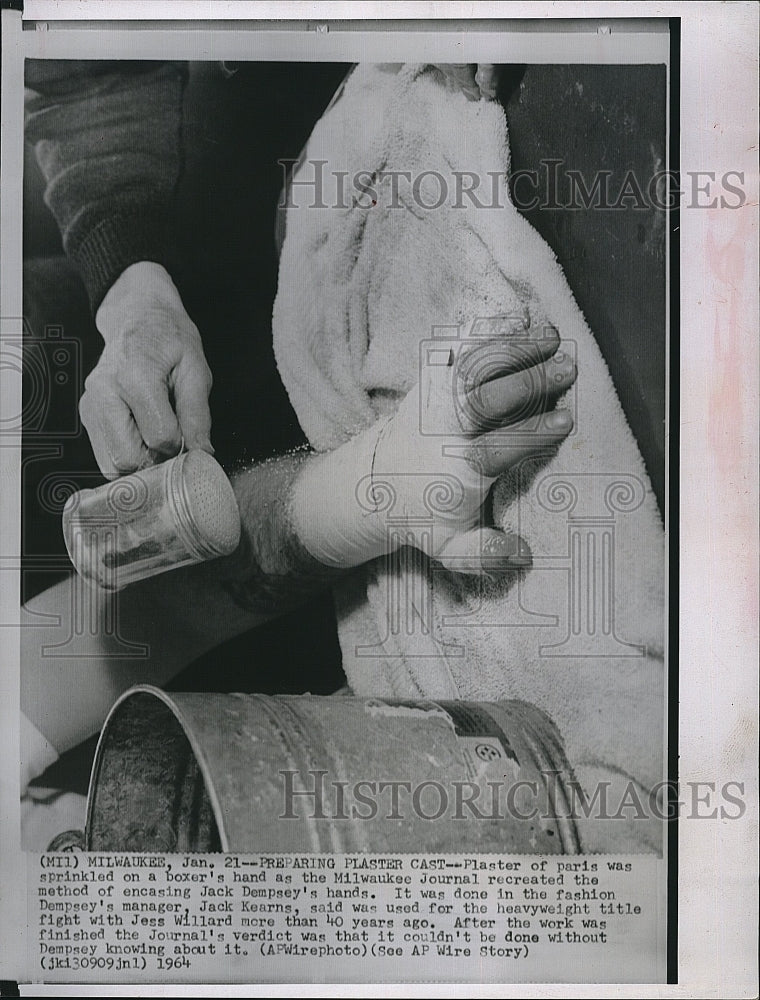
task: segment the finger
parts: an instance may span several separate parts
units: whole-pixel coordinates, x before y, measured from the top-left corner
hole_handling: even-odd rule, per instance
[[[484,476],[494,478],[523,461],[551,455],[572,430],[573,420],[570,412],[562,408],[529,420],[516,423],[504,428],[483,434],[472,442],[467,457],[468,462]]]
[[[495,528],[478,528],[455,535],[435,557],[445,568],[457,573],[497,575],[502,573],[529,568],[532,562],[530,549],[523,539],[513,534],[507,534]]]
[[[122,397],[130,408],[142,440],[149,449],[165,456],[177,454],[181,448],[182,436],[179,424],[170,402],[168,385],[160,379],[152,376],[149,380],[138,381],[137,378],[130,378],[123,386]]]
[[[480,91],[475,81],[476,64],[441,64],[437,67],[443,74],[447,89],[464,93],[469,101],[476,101],[480,99]]]
[[[481,95],[487,100],[493,100],[497,97],[498,77],[498,72],[497,67],[493,64],[478,64],[475,76],[475,82],[479,87]]]
[[[518,372],[528,370],[551,359],[557,353],[560,343],[559,334],[555,328],[549,326],[540,338],[518,337],[484,341],[473,346],[468,344],[457,356],[449,384],[460,419],[461,428],[469,433],[485,429],[491,420],[487,404],[482,401],[482,388],[489,383]]]
[[[498,339],[464,339],[457,342],[445,352],[448,359],[447,365],[442,351],[436,351],[428,357],[425,375],[421,387],[421,406],[439,434],[473,434],[494,425],[489,415],[483,419],[483,409],[476,392],[480,386],[504,376],[529,368],[551,357],[558,349],[560,342],[559,334],[554,327],[547,327],[540,338],[528,338],[525,334],[525,322],[517,317],[497,317],[487,323],[489,335],[504,320],[504,329],[521,330],[523,337],[503,335]]]
[[[173,378],[174,398],[178,422],[187,448],[204,450],[211,454],[215,453],[210,440],[211,424],[211,415],[208,400],[212,382],[211,374],[204,360],[187,360],[183,358],[175,371]]]
[[[559,350],[550,360],[525,370],[485,382],[468,395],[464,411],[463,425],[465,430],[476,433],[494,429],[509,423],[514,424],[549,409],[563,393],[569,390],[577,377],[577,369],[571,355]]]
[[[145,463],[147,451],[135,424],[128,406],[121,398],[114,394],[107,397],[96,391],[87,390],[80,400],[80,415],[88,434],[97,464],[105,478],[112,479],[133,472]]]
[[[511,334],[503,334],[496,338],[485,340],[463,340],[455,360],[455,377],[459,392],[470,393],[484,383],[499,377],[529,368],[548,360],[558,351],[560,344],[559,333],[555,327],[548,326],[542,330],[541,336],[531,336],[524,329],[520,330],[516,321],[509,320]]]

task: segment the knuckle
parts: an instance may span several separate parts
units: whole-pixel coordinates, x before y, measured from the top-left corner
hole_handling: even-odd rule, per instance
[[[85,427],[88,431],[93,427],[99,425],[100,421],[100,417],[103,407],[103,401],[104,397],[95,389],[88,387],[79,399],[78,410],[80,418]]]
[[[203,356],[203,342],[198,328],[188,319],[184,323],[178,324],[173,332],[173,338],[180,346],[180,350],[196,352]]]
[[[198,327],[188,315],[183,312],[182,316],[178,318],[178,330],[182,333],[193,337],[199,341],[200,343],[201,337]]]
[[[78,407],[79,415],[83,422],[87,425],[90,419],[92,412],[92,394],[86,390],[79,400]]]
[[[533,334],[539,337],[559,340],[559,333],[555,324],[551,322],[542,308],[535,300],[531,300],[526,307],[525,311],[526,319],[526,326],[531,330]]]
[[[202,358],[200,366],[200,379],[203,386],[208,394],[213,386],[213,374],[209,366],[205,360],[205,358]]]
[[[200,342],[185,347],[178,363],[175,377],[179,380],[183,380],[190,384],[210,390],[213,383],[213,376]]]
[[[107,384],[110,380],[109,376],[105,374],[103,370],[100,366],[96,366],[85,379],[84,384],[85,391],[84,395],[88,394],[92,397],[103,392]]]
[[[139,460],[138,449],[134,448],[129,440],[121,436],[97,434],[92,436],[92,441],[99,455],[99,463],[102,469],[105,466],[121,475],[133,472],[138,468]],[[105,455],[105,460],[101,457]]]
[[[542,321],[538,326],[538,336],[548,350],[554,352],[559,348],[560,342],[560,335],[558,329],[552,324],[547,321]]]
[[[139,463],[135,460],[127,457],[117,456],[116,458],[112,458],[112,466],[116,471],[117,476],[129,475],[137,470]]]
[[[161,427],[156,428],[149,428],[142,433],[143,440],[149,449],[163,453],[171,452],[177,449],[179,442],[177,436],[169,428]]]
[[[120,473],[128,473],[134,471],[138,467],[134,457],[123,451],[115,450],[115,452],[111,457],[114,468]]]

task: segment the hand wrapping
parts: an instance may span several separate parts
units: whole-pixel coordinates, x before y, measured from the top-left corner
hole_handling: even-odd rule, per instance
[[[457,352],[451,351],[450,363],[432,366],[406,397],[393,417],[379,422],[343,446],[306,464],[294,484],[292,502],[293,528],[311,554],[326,565],[348,567],[388,553],[405,543],[423,547],[446,567],[459,572],[496,572],[530,564],[530,553],[522,541],[486,524],[484,505],[495,478],[522,460],[552,454],[573,428],[569,411],[550,409],[576,378],[571,359],[558,355],[558,332],[550,326],[541,338],[508,337],[497,340],[462,340]]]

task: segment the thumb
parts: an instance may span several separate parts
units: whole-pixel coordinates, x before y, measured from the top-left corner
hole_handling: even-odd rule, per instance
[[[174,380],[174,400],[177,419],[184,439],[185,447],[189,450],[198,449],[213,454],[214,450],[210,440],[211,424],[211,416],[208,398],[211,386],[211,381],[205,363],[188,362],[183,358],[176,370]]]
[[[471,529],[454,535],[443,547],[436,558],[445,568],[453,572],[474,575],[480,574],[493,575],[530,568],[532,561],[532,555],[526,542],[519,536],[488,527]]]

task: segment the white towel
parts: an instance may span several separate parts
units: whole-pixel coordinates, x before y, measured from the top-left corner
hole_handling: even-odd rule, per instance
[[[335,593],[345,672],[356,695],[406,698],[523,699],[545,710],[560,727],[571,764],[590,795],[595,781],[613,780],[612,796],[632,785],[641,798],[663,778],[664,674],[664,536],[655,498],[602,357],[551,250],[509,202],[506,183],[509,155],[505,113],[497,102],[472,102],[443,88],[433,67],[360,65],[314,131],[292,186],[273,321],[274,345],[280,373],[302,427],[316,450],[331,450],[393,409],[418,379],[429,341],[471,335],[478,319],[506,314],[526,316],[536,336],[548,321],[560,331],[563,350],[575,354],[579,375],[563,404],[572,409],[576,428],[549,463],[509,472],[494,486],[493,521],[525,538],[533,552],[533,569],[495,581],[451,575],[405,548],[391,560],[368,563],[361,588],[353,581]],[[619,821],[588,835],[586,849],[659,849],[658,836]],[[474,188],[477,206],[464,188]]]

